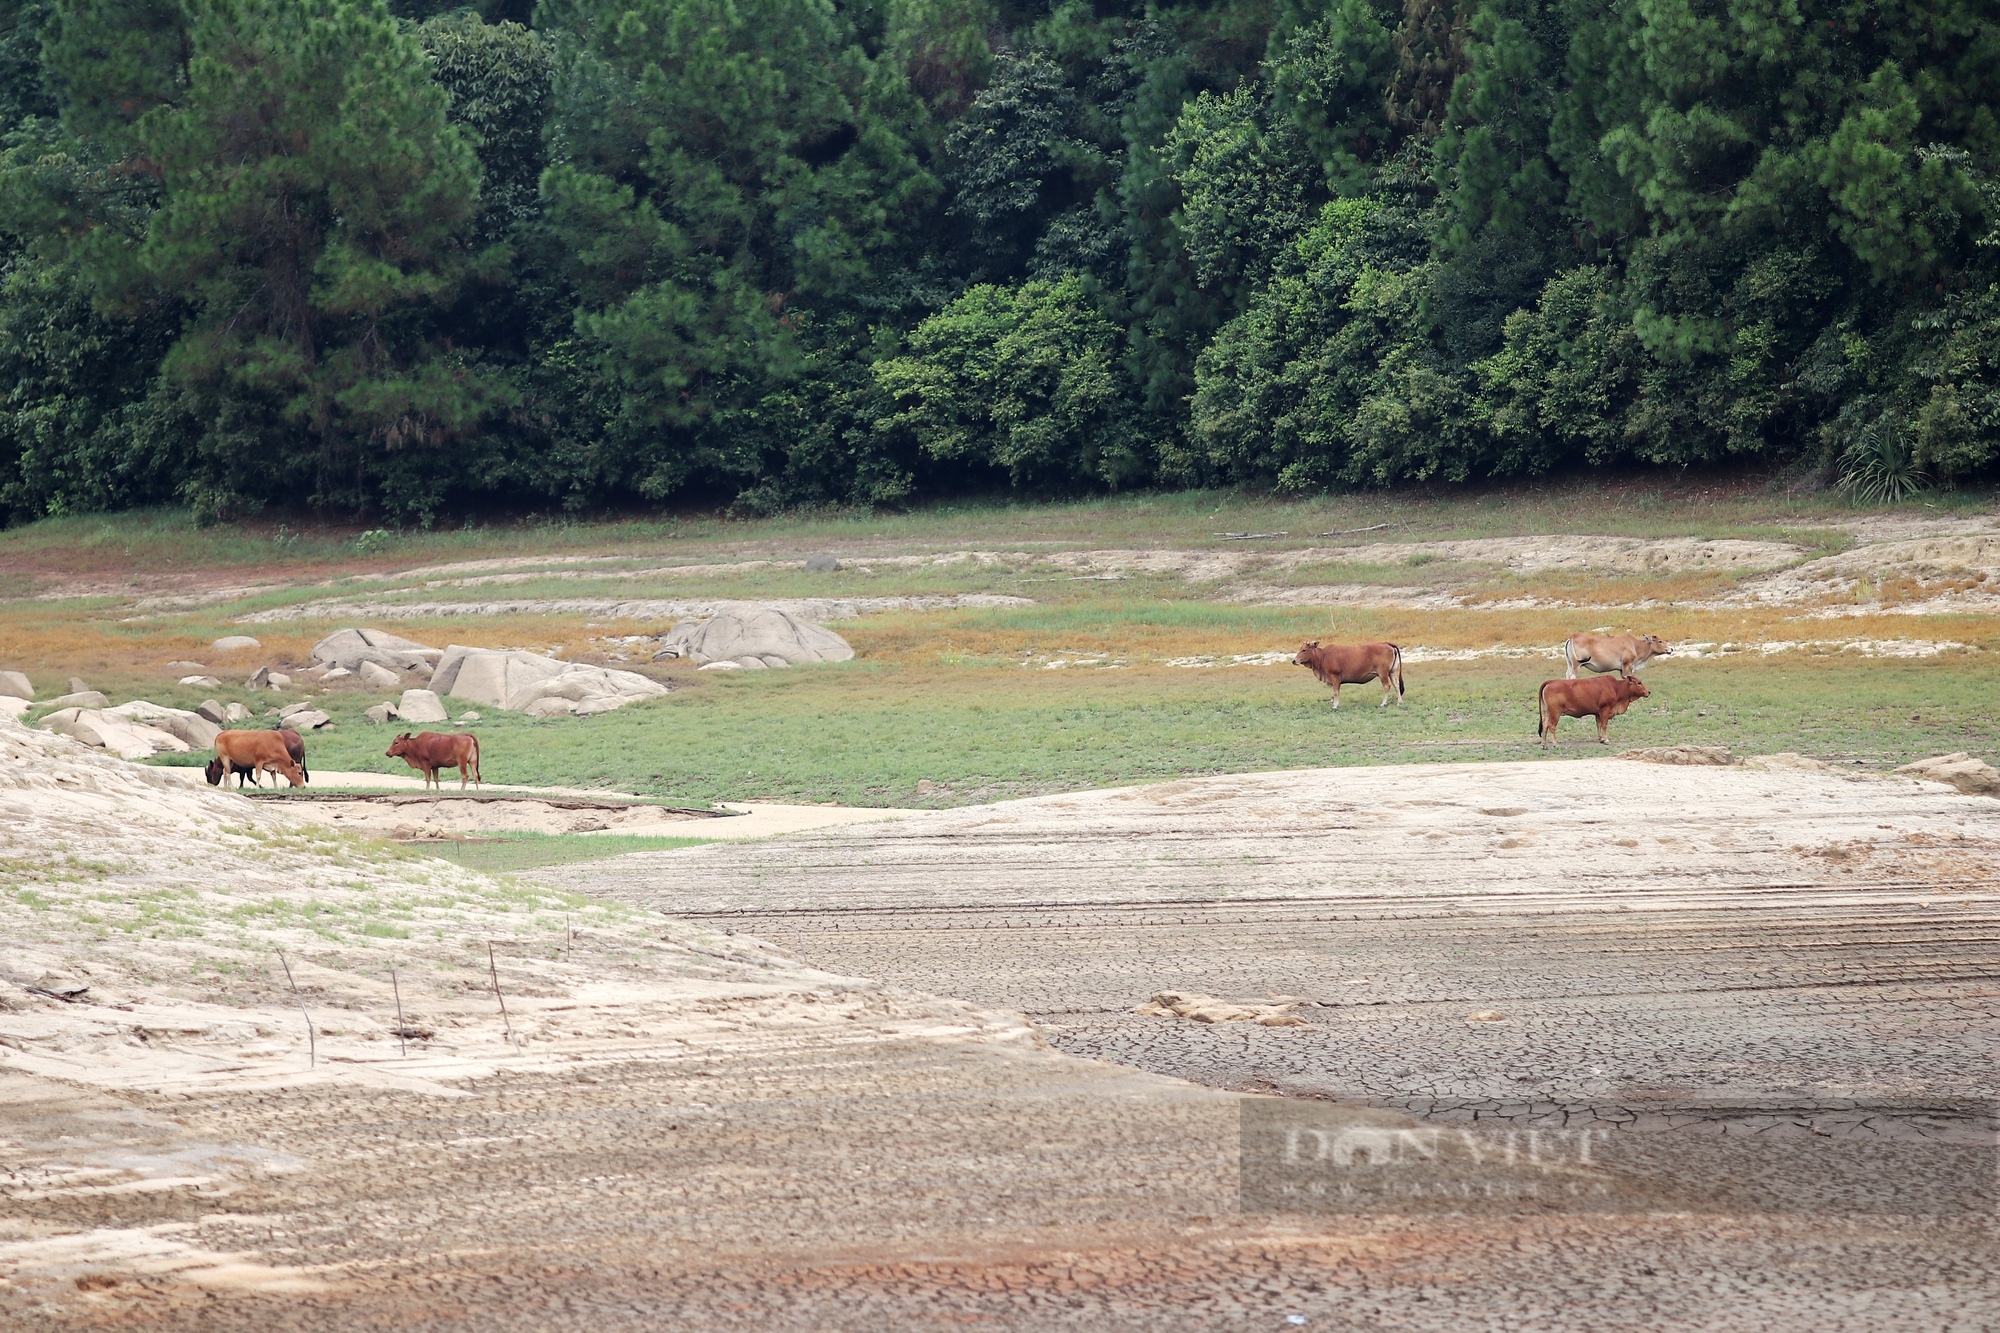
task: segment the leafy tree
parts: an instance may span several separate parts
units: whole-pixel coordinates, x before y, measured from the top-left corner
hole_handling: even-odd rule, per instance
[[[877,424],[884,434],[907,433],[929,457],[1001,475],[1016,489],[1044,493],[1102,487],[1114,489],[1145,477],[1150,465],[1148,443],[1138,427],[1132,385],[1122,372],[1118,330],[1101,312],[1080,275],[1054,282],[1032,281],[1015,288],[978,285],[911,332],[906,354],[875,364],[876,382],[894,407]]]
[[[78,0],[50,48],[68,123],[127,155],[106,177],[143,176],[157,182],[150,210],[114,210],[100,194],[74,248],[106,300],[162,292],[186,303],[189,323],[164,360],[167,373],[216,424],[201,444],[208,476],[189,485],[226,498],[251,432],[259,449],[288,425],[308,431],[314,452],[257,464],[298,499],[365,504],[368,459],[403,448],[428,448],[471,431],[507,394],[468,354],[428,339],[423,313],[450,295],[475,264],[461,239],[478,206],[478,169],[471,148],[445,120],[446,95],[431,81],[421,49],[380,4],[341,0],[200,0],[178,12],[149,8],[133,31],[160,40],[158,49],[96,27],[126,0]],[[186,54],[179,66],[160,52]]]

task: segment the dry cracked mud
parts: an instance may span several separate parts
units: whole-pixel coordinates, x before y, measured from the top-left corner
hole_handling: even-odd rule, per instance
[[[10,1329],[1196,1329],[1973,1329],[2000,1321],[1994,1249],[1994,1056],[2000,1044],[2000,803],[1931,783],[1782,765],[1691,769],[1625,761],[1314,771],[1206,779],[914,815],[902,821],[586,863],[509,885],[418,858],[384,858],[228,794],[171,784],[0,722],[21,761],[0,772],[9,829],[80,848],[33,892],[69,915],[8,903],[0,1056],[0,1322]],[[1130,1012],[1165,988],[1293,1004],[1305,1027],[1210,1024]],[[316,1016],[318,1063],[311,1066],[272,947],[286,948]],[[507,1020],[474,962],[482,940],[499,939]],[[400,922],[406,938],[366,934],[358,921]],[[382,972],[403,966],[400,1020]],[[136,910],[171,899],[180,921]]]

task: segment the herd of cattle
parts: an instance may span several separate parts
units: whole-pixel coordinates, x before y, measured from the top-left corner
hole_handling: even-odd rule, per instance
[[[1654,658],[1672,654],[1667,642],[1654,635],[1577,633],[1564,642],[1566,677],[1541,683],[1538,698],[1537,734],[1543,744],[1552,743],[1561,718],[1593,717],[1597,721],[1600,743],[1608,743],[1608,722],[1651,693],[1635,674]],[[1341,685],[1380,681],[1384,690],[1381,706],[1402,702],[1405,692],[1401,649],[1394,644],[1378,643],[1353,646],[1323,645],[1316,641],[1304,644],[1292,661],[1308,668],[1333,691],[1333,704],[1337,710]],[[1609,678],[1578,679],[1579,667],[1601,676],[1617,673]]]
[[[239,788],[246,780],[260,786],[259,772],[284,776],[294,788],[304,786],[310,777],[303,739],[296,730],[235,730],[220,732],[215,739],[215,756],[205,768],[208,783],[221,786],[232,773],[238,776]],[[423,774],[427,791],[434,783],[441,788],[440,769],[458,768],[463,791],[469,781],[483,785],[479,765],[479,741],[470,733],[443,734],[427,732],[397,735],[385,755],[400,758]]]
[[[1608,743],[1608,723],[1650,692],[1635,674],[1654,658],[1672,654],[1669,646],[1655,635],[1578,633],[1565,642],[1566,678],[1542,682],[1539,693],[1537,734],[1545,744],[1552,741],[1561,718],[1595,717],[1601,742]],[[226,730],[215,737],[215,755],[205,770],[210,785],[221,785],[233,773],[242,782],[258,783],[260,772],[284,776],[294,788],[305,785],[310,775],[302,736],[295,730]],[[1342,685],[1382,682],[1382,706],[1403,700],[1405,692],[1402,650],[1394,644],[1323,645],[1316,641],[1304,644],[1293,659],[1332,689],[1336,710]],[[427,733],[398,735],[386,753],[423,773],[427,791],[434,783],[441,788],[440,770],[457,768],[464,791],[469,781],[482,784],[476,735]],[[1601,678],[1578,679],[1579,667]]]

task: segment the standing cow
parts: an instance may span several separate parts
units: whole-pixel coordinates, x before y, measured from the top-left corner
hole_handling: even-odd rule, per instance
[[[397,736],[386,753],[388,757],[402,757],[412,767],[423,772],[427,791],[434,782],[442,789],[437,770],[457,767],[461,775],[461,791],[466,788],[468,778],[483,785],[479,769],[479,744],[475,735],[469,733],[443,734],[426,732],[413,736],[407,733]]]
[[[297,731],[290,729],[279,729],[274,733],[283,740],[293,761],[299,765],[301,773],[309,783],[310,777],[303,740]],[[206,781],[211,785],[221,785],[224,775],[223,761],[219,755],[208,763],[205,770]],[[237,768],[236,772],[240,790],[246,777],[251,785],[260,785],[256,770]]]
[[[302,763],[295,758],[284,736],[290,734],[293,742],[299,742],[296,733],[284,733],[262,730],[232,730],[218,733],[214,743],[217,769],[216,782],[222,782],[233,772],[255,769],[284,775],[293,787],[302,787],[307,783]]]
[[[1654,658],[1671,655],[1671,647],[1656,635],[1611,635],[1585,632],[1571,635],[1563,647],[1567,666],[1566,679],[1577,679],[1579,666],[1598,674],[1615,671],[1629,679]]]
[[[1549,680],[1542,683],[1539,698],[1538,735],[1542,744],[1554,743],[1559,720],[1564,717],[1596,717],[1600,744],[1608,744],[1608,722],[1628,709],[1633,702],[1651,694],[1646,685],[1634,677],[1580,680]]]
[[[1355,646],[1321,645],[1315,641],[1303,645],[1293,659],[1294,664],[1309,667],[1321,682],[1332,688],[1334,709],[1339,707],[1340,689],[1343,684],[1361,684],[1380,678],[1384,693],[1380,706],[1386,706],[1393,700],[1400,706],[1405,695],[1400,647],[1386,642]]]

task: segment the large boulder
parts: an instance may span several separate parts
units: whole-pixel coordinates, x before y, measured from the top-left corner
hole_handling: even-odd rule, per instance
[[[410,689],[404,691],[396,707],[396,714],[402,720],[418,723],[445,722],[450,716],[436,693],[426,689]]]
[[[442,656],[441,651],[380,630],[363,628],[349,628],[336,631],[313,645],[310,653],[313,660],[357,672],[365,662],[394,671],[430,670]]]
[[[1963,751],[1918,761],[1895,768],[1894,773],[1951,784],[1965,794],[2000,797],[2000,771]]]
[[[637,673],[562,661],[522,651],[473,649],[454,644],[446,650],[432,678],[434,693],[537,716],[578,715],[600,712],[666,693],[668,688]]]
[[[373,660],[363,660],[356,671],[363,683],[378,688],[396,688],[400,683],[400,677],[396,671]]]
[[[164,707],[141,699],[105,710],[107,715],[119,717],[132,722],[143,723],[173,735],[191,749],[211,749],[221,728],[198,712]]]
[[[100,710],[107,706],[109,702],[107,697],[99,691],[85,690],[64,695],[47,702],[47,706],[52,706],[59,709],[76,709]]]
[[[29,679],[25,674],[13,671],[0,671],[0,696],[29,700],[33,699],[33,688]]]
[[[750,668],[851,660],[854,655],[852,648],[839,634],[780,610],[769,608],[744,612],[725,612],[703,620],[686,620],[677,624],[662,641],[661,655],[689,657],[699,665],[728,661]]]
[[[42,719],[39,725],[44,729],[67,735],[86,745],[106,750],[128,760],[147,759],[160,752],[188,752],[192,747],[167,731],[98,709],[64,708]]]

